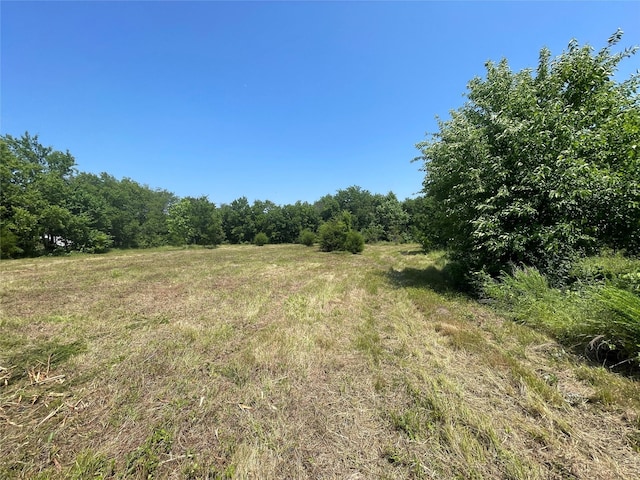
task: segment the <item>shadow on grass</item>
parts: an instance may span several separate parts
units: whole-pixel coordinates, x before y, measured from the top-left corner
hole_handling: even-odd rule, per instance
[[[407,256],[424,255],[425,253],[424,251],[420,249],[415,249],[417,250],[412,250],[402,251],[400,255]]]
[[[45,366],[54,368],[64,363],[74,356],[86,351],[87,347],[86,343],[82,341],[77,341],[70,343],[62,343],[55,340],[51,340],[32,346],[25,347],[7,358],[9,366],[13,366],[17,367],[15,378],[27,377],[28,368],[36,368],[40,366]]]
[[[408,268],[399,271],[391,269],[385,273],[386,278],[396,287],[404,288],[408,287],[429,289],[437,293],[469,296],[472,293],[470,287],[464,276],[462,269],[457,263],[450,263],[441,268],[432,265],[424,269]]]

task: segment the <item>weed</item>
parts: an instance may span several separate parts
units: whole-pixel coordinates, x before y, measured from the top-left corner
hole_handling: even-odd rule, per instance
[[[115,464],[115,460],[108,460],[104,455],[96,453],[88,449],[78,454],[68,476],[73,480],[78,480],[90,478],[99,479],[108,478],[115,475],[116,469]]]
[[[134,475],[140,478],[151,478],[155,476],[156,470],[160,464],[160,457],[161,455],[170,453],[172,446],[172,435],[163,428],[156,428],[153,432],[147,439],[144,444],[126,456],[126,465],[125,467],[127,475]]]

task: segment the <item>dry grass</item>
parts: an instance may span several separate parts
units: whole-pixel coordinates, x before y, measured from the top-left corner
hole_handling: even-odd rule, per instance
[[[413,478],[599,478],[636,478],[640,468],[640,390],[638,383],[580,363],[547,337],[525,327],[503,321],[484,307],[450,292],[441,273],[442,257],[411,254],[405,246],[369,246],[362,255],[321,253],[301,246],[226,246],[215,249],[164,250],[1,262],[0,371],[0,477],[5,478]]]

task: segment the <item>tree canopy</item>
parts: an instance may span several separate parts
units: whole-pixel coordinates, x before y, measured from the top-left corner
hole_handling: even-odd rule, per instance
[[[637,74],[619,83],[614,75],[621,61],[635,54],[636,47],[615,54],[612,49],[622,37],[620,31],[609,39],[607,46],[595,53],[590,46],[571,41],[566,51],[554,59],[546,48],[541,50],[537,69],[513,72],[506,61],[486,63],[486,78],[473,78],[468,85],[467,102],[446,121],[439,121],[439,132],[418,145],[425,172],[424,191],[446,243],[456,257],[472,271],[483,270],[494,275],[517,264],[531,265],[554,275],[562,275],[573,258],[606,247],[636,252],[640,250],[640,109]]]
[[[166,245],[217,245],[223,242],[236,243],[253,243],[258,234],[264,234],[270,243],[293,243],[302,241],[302,232],[311,243],[323,224],[330,223],[345,212],[349,213],[351,250],[360,249],[358,231],[363,231],[368,241],[391,240],[405,240],[409,217],[404,205],[391,193],[382,196],[354,186],[326,195],[313,204],[299,201],[294,204],[280,206],[268,200],[256,200],[251,204],[245,196],[218,207],[205,196],[180,198],[167,190],[153,189],[127,178],[119,180],[106,173],[98,175],[77,171],[74,157],[68,152],[62,152],[40,144],[38,137],[26,133],[22,137],[0,136],[0,254],[2,258],[40,255],[74,251],[103,252],[110,248],[142,248]]]

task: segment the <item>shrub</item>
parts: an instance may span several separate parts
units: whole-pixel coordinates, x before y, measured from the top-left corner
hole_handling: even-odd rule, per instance
[[[112,247],[113,243],[112,237],[108,235],[103,232],[97,231],[92,232],[93,253],[106,253]]]
[[[358,232],[354,231],[349,231],[346,236],[344,247],[345,250],[355,254],[360,253],[364,250],[364,239],[362,235]]]
[[[300,240],[300,243],[306,246],[313,246],[316,240],[316,235],[311,231],[307,229],[306,229],[301,232],[299,242]]]
[[[332,219],[322,225],[319,230],[319,238],[321,250],[328,252],[336,250],[343,250],[349,230],[349,228],[343,221],[336,219]]]
[[[254,239],[254,244],[258,246],[263,246],[268,243],[269,240],[267,235],[265,233],[261,232],[257,234],[256,235]]]
[[[353,253],[358,253],[363,251],[364,247],[364,237],[358,232],[351,229],[351,215],[345,211],[338,216],[333,218],[322,225],[319,230],[319,237],[321,250],[328,252],[336,250],[343,251],[349,251]]]
[[[541,51],[537,68],[513,72],[505,59],[497,64],[487,62],[486,78],[475,77],[468,83],[467,102],[446,120],[439,123],[439,132],[418,145],[426,174],[424,181],[425,192],[437,214],[434,219],[446,218],[441,235],[457,260],[464,262],[471,271],[483,270],[495,277],[517,265],[534,266],[556,285],[565,282],[570,265],[577,257],[595,252],[602,247],[627,250],[633,254],[640,251],[637,232],[640,218],[639,155],[632,151],[640,140],[640,117],[638,113],[637,76],[618,84],[614,75],[620,62],[636,52],[638,48],[629,48],[618,54],[611,50],[621,38],[620,30],[610,38],[606,47],[595,53],[589,45],[580,46],[574,39],[560,56],[553,58],[547,48]]]

